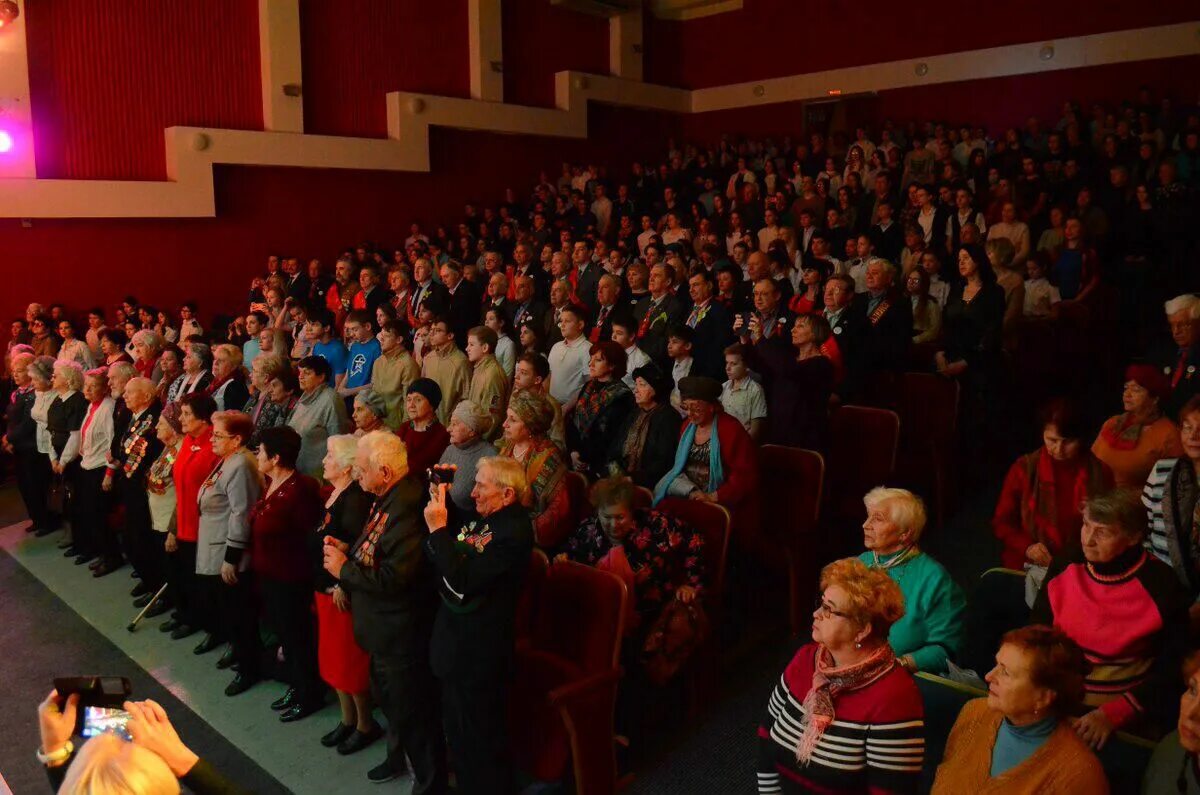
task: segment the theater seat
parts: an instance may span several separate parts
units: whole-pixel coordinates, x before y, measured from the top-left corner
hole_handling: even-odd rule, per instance
[[[571,471],[565,475],[565,486],[567,490],[570,504],[570,528],[568,536],[589,516],[591,509],[589,498],[589,484],[586,477],[582,473]]]
[[[944,524],[951,487],[957,432],[960,387],[957,381],[931,373],[908,372],[902,376],[899,399],[900,435],[896,474],[902,485],[928,497],[932,508],[931,517],[939,528]]]
[[[887,484],[894,472],[900,431],[900,420],[896,412],[884,409],[849,405],[832,412],[830,423],[831,440],[826,472],[827,484],[825,515],[836,533],[845,531],[847,524],[860,525],[864,516],[863,497],[872,488]],[[861,539],[856,537],[851,545],[842,538],[842,547],[857,549],[861,546]],[[835,551],[842,553],[840,546]]]
[[[579,795],[608,794],[615,789],[616,775],[613,741],[613,722],[627,594],[625,584],[615,575],[565,560],[551,566],[542,583],[530,634],[517,648],[517,667],[509,718],[509,732],[518,769],[538,780],[550,782],[571,779]]]
[[[789,619],[793,635],[803,635],[809,626],[816,575],[821,561],[825,559],[823,541],[817,532],[823,493],[825,466],[823,456],[811,450],[768,444],[760,448],[760,503],[764,507],[763,522],[764,534],[775,550],[785,550],[789,587]]]
[[[541,596],[542,589],[549,565],[548,558],[542,550],[534,548],[530,558],[530,563],[517,605],[515,628],[515,636],[518,643],[528,640],[533,632],[537,606]]]

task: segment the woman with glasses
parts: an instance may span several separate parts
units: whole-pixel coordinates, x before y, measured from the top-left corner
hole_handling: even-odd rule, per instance
[[[30,329],[32,334],[31,345],[35,355],[56,357],[62,342],[52,328],[52,321],[47,315],[37,314],[30,322]]]
[[[904,615],[904,599],[899,587],[887,574],[851,557],[825,566],[820,579],[821,593],[813,613],[812,641],[795,654],[775,688],[758,729],[759,745],[757,781],[758,793],[790,793],[913,792],[918,788],[924,757],[923,700],[910,674],[900,665],[887,639],[892,626]]]

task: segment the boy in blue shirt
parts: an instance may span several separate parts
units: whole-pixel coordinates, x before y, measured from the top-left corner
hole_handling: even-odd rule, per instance
[[[335,385],[345,372],[347,365],[347,352],[345,346],[333,336],[334,328],[334,319],[331,313],[325,309],[319,309],[311,312],[306,323],[306,331],[308,338],[313,344],[311,354],[324,358],[330,365]]]
[[[348,405],[352,404],[354,396],[359,392],[369,387],[374,361],[382,355],[380,343],[376,340],[373,319],[371,313],[363,309],[355,309],[348,314],[345,325],[345,336],[352,341],[349,347],[345,373],[337,379],[338,393],[346,399]]]

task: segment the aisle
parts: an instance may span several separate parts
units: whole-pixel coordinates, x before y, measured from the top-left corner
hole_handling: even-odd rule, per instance
[[[347,758],[320,746],[318,739],[338,722],[338,711],[334,702],[317,714],[293,724],[282,725],[268,705],[285,691],[281,682],[264,682],[234,699],[222,694],[232,674],[215,668],[218,652],[198,657],[191,653],[201,635],[174,642],[156,629],[165,617],[145,621],[135,634],[125,629],[134,612],[128,593],[133,584],[128,568],[96,581],[83,566],[74,566],[57,548],[60,532],[41,539],[27,535],[20,524],[0,529],[0,593],[5,609],[0,635],[4,687],[0,699],[0,770],[14,791],[33,793],[50,791],[32,752],[37,744],[36,705],[51,688],[54,675],[111,674],[130,677],[136,698],[150,697],[162,703],[186,742],[221,770],[257,793],[308,793],[375,790],[366,779],[366,772],[380,761],[384,750],[383,742]],[[411,780],[404,778],[380,790],[408,793]]]

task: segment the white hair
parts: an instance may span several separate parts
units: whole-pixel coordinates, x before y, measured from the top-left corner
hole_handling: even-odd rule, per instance
[[[163,795],[174,795],[180,792],[179,782],[163,759],[155,753],[133,743],[124,741],[112,734],[105,733],[92,738],[83,744],[67,771],[59,792],[92,795],[137,795],[141,793],[157,793]]]
[[[365,450],[370,464],[376,468],[388,467],[393,473],[403,476],[408,470],[407,450],[402,440],[389,430],[377,430],[366,434],[359,439],[358,450]]]
[[[70,390],[77,391],[82,390],[84,378],[83,368],[77,361],[69,359],[59,359],[54,362],[53,372],[61,372]]]
[[[881,506],[888,515],[890,521],[908,534],[913,543],[918,542],[926,523],[926,511],[922,500],[910,491],[898,488],[876,487],[866,494],[862,501],[869,512]]]
[[[1185,310],[1190,310],[1190,316],[1193,320],[1200,319],[1200,297],[1190,293],[1185,293],[1169,300],[1165,304],[1165,314],[1171,316],[1176,314]]]
[[[348,469],[353,466],[359,442],[359,438],[349,434],[333,435],[327,439],[327,450],[338,467],[342,469]]]

